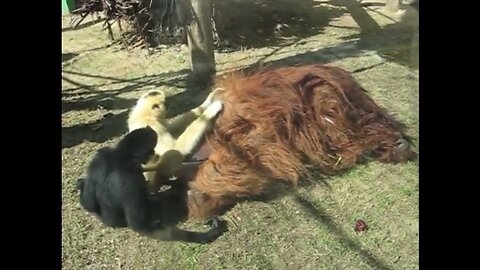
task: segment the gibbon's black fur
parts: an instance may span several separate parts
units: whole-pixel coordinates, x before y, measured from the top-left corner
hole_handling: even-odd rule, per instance
[[[99,149],[89,165],[86,178],[82,178],[77,181],[77,187],[80,191],[80,203],[84,209],[97,215],[104,225],[115,228],[128,227],[141,234],[155,239],[167,241],[179,241],[199,243],[207,243],[213,241],[226,231],[226,222],[214,217],[207,222],[213,227],[205,233],[185,231],[176,228],[177,223],[187,216],[187,211],[184,196],[179,190],[186,192],[186,188],[174,188],[169,192],[160,192],[156,194],[149,194],[141,165],[146,163],[154,153],[154,148],[157,142],[157,134],[153,129],[148,127],[135,130],[126,135],[115,147],[106,147]]]

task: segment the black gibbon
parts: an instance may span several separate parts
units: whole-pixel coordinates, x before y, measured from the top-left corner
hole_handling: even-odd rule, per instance
[[[141,234],[151,238],[166,241],[180,241],[198,243],[208,243],[213,241],[227,230],[225,222],[215,217],[206,222],[212,227],[206,232],[192,232],[179,229],[175,226],[186,217],[187,208],[184,195],[164,192],[158,193],[154,196],[149,193],[142,166],[154,155],[154,148],[157,143],[157,133],[149,127],[134,130],[122,138],[115,147],[106,147],[99,149],[89,164],[86,178],[80,178],[77,182],[77,187],[80,191],[80,202],[83,208],[89,212],[96,214],[104,225],[115,228],[128,227]]]

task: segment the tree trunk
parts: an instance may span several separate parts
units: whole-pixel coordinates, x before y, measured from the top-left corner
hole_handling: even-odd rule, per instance
[[[391,12],[397,12],[399,10],[399,6],[401,2],[401,0],[386,0],[386,9]]]
[[[189,52],[190,52],[191,69],[194,77],[200,78],[205,78],[215,74],[215,63],[213,43],[212,23],[211,22],[213,7],[213,0],[191,0],[192,7],[196,15],[195,21],[191,25],[187,27]]]

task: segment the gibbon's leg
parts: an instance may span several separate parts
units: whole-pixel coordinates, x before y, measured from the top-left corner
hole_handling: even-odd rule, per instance
[[[162,171],[175,171],[177,167],[180,167],[183,161],[184,156],[178,151],[174,149],[166,151],[158,160],[157,160],[153,162],[146,165],[143,165],[142,168],[143,172],[147,172],[156,171],[160,169],[162,169]],[[167,173],[165,174],[169,174],[171,173]]]
[[[174,173],[182,168],[182,164],[184,157],[179,151],[173,149],[165,152],[159,159],[152,163],[143,166],[142,168],[144,175],[148,175],[149,180],[147,183],[149,192],[155,192],[159,190],[159,189]]]
[[[223,108],[221,101],[216,100],[205,110],[203,114],[199,117],[190,125],[185,130],[176,141],[174,149],[168,151],[163,154],[158,161],[142,166],[143,172],[155,171],[155,174],[159,174],[159,177],[155,176],[153,180],[149,183],[150,189],[153,191],[162,184],[157,179],[163,178],[168,179],[168,176],[172,175],[182,167],[184,157],[192,152],[203,137],[212,120]]]
[[[162,157],[156,154],[155,154],[153,158],[146,164],[142,164],[142,168],[143,174],[145,178],[148,182],[147,182],[150,186],[152,182],[151,180],[155,177],[155,173],[157,165],[160,162],[161,158]]]
[[[156,169],[161,161],[161,156],[155,154],[153,158],[146,164],[142,164],[142,170],[145,180],[147,180],[147,187],[149,191],[150,192],[154,192],[158,191],[159,187],[159,186],[154,179],[156,179]]]
[[[204,110],[198,107],[197,108],[173,118],[169,119],[167,129],[170,134],[174,137],[178,137],[185,129],[188,126],[202,114]]]
[[[143,172],[162,172],[162,174],[167,175],[172,174],[181,167],[184,157],[192,151],[197,145],[203,136],[209,125],[211,120],[222,110],[223,106],[219,100],[213,101],[215,94],[224,89],[219,88],[211,92],[203,104],[178,118],[177,121],[173,121],[170,125],[174,128],[175,125],[181,125],[188,118],[192,115],[194,115],[197,119],[186,128],[176,141],[175,148],[166,152],[156,161],[146,165],[142,165]],[[155,183],[151,183],[153,188],[156,184]],[[199,111],[203,111],[200,115]],[[197,115],[201,116],[197,118]],[[180,126],[175,127],[179,128]]]
[[[216,100],[205,110],[203,114],[196,119],[192,124],[188,126],[182,134],[178,138],[175,145],[175,149],[179,151],[184,157],[192,152],[203,137],[213,118],[215,118],[219,112],[223,109],[223,105],[220,100]]]
[[[206,232],[198,232],[188,231],[180,229],[175,226],[170,227],[163,229],[156,230],[152,232],[144,232],[143,234],[150,238],[159,240],[164,241],[181,241],[191,243],[195,243],[204,244],[212,242],[215,240],[227,231],[227,226],[226,222],[215,217],[208,220],[206,223],[212,227]]]
[[[203,103],[197,107],[183,114],[168,120],[168,124],[167,129],[174,137],[178,137],[185,129],[188,126],[196,119],[211,105],[214,100],[215,96],[218,92],[223,91],[223,88],[218,88],[211,92]]]
[[[144,174],[151,174],[148,183],[148,188],[150,192],[154,192],[158,191],[161,186],[165,184],[168,179],[178,171],[181,170],[184,157],[179,151],[175,150],[169,150],[163,154],[159,161],[155,163],[149,164],[143,167]]]

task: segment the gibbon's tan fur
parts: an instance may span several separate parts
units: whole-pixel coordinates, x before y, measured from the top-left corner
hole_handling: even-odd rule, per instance
[[[155,154],[154,158],[147,164],[143,167],[146,179],[150,182],[152,188],[156,188],[161,185],[160,181],[166,177],[158,177],[157,175],[167,176],[171,175],[181,167],[184,157],[191,153],[201,141],[212,121],[223,108],[221,101],[214,99],[216,93],[222,89],[217,89],[211,93],[201,105],[179,116],[170,119],[166,119],[165,95],[163,92],[156,90],[149,91],[141,96],[129,114],[128,123],[129,132],[139,128],[149,126],[158,134],[158,141],[154,150]]]

